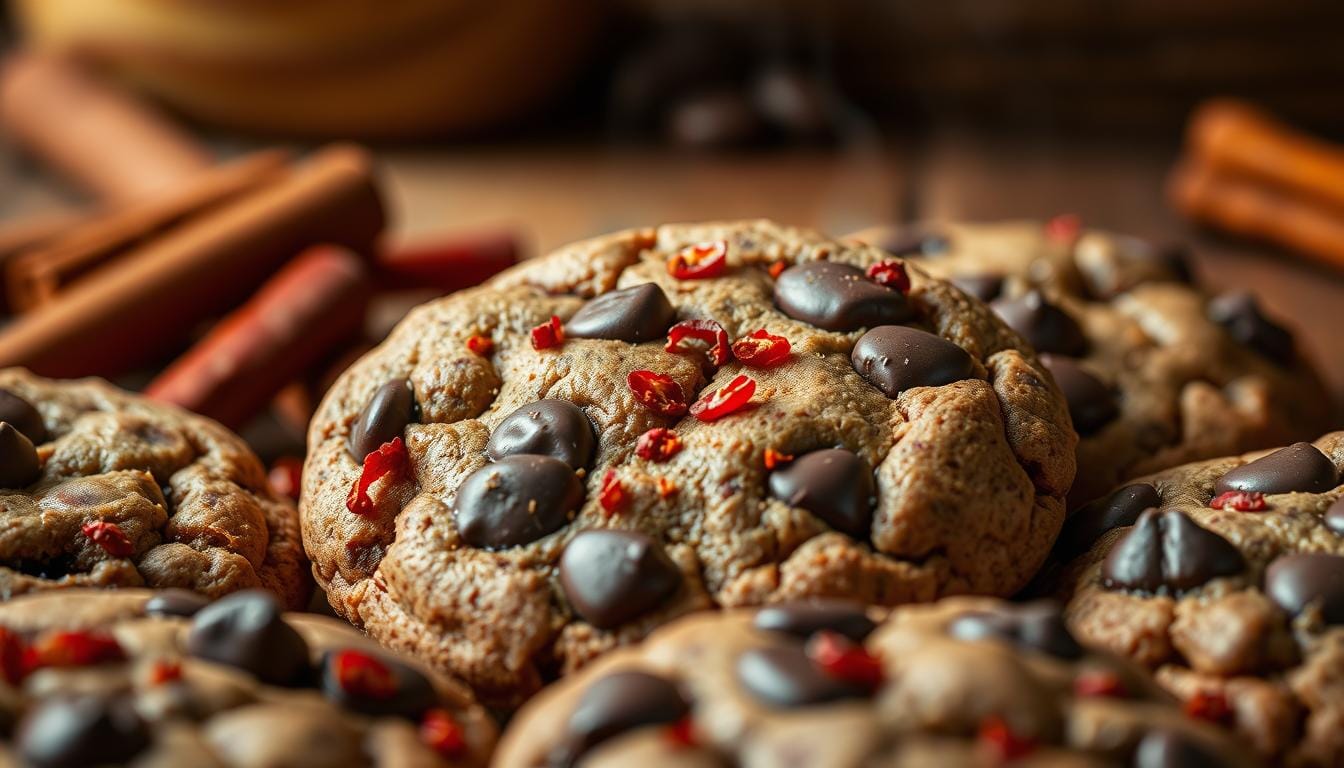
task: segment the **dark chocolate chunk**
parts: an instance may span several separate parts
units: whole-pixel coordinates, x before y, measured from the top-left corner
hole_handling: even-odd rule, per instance
[[[144,611],[147,615],[160,616],[192,617],[202,609],[208,605],[210,601],[205,596],[183,589],[167,589],[157,593],[144,604]]]
[[[1279,556],[1267,568],[1265,578],[1265,594],[1286,612],[1295,616],[1312,605],[1319,610],[1324,621],[1330,625],[1344,624],[1344,556],[1322,553],[1298,553]]]
[[[565,548],[560,561],[560,583],[575,613],[592,625],[605,629],[616,627],[640,616],[659,605],[677,591],[682,581],[681,571],[652,539],[644,534],[632,531],[594,529],[579,532]]]
[[[497,549],[519,546],[535,541],[561,528],[583,501],[583,488],[573,468],[560,459],[537,455],[517,455],[506,457],[475,471],[462,482],[456,493],[454,516],[460,534],[466,543],[476,548]]]
[[[812,261],[790,267],[781,273],[775,283],[774,300],[779,309],[790,317],[829,331],[849,331],[902,322],[913,317],[914,313],[905,296],[898,291],[878,284],[868,279],[862,270],[850,265],[826,261]]]
[[[592,457],[595,440],[593,426],[581,409],[568,401],[553,399],[545,399],[523,406],[506,417],[492,433],[486,450],[490,458],[497,461],[507,456],[523,454],[545,455],[561,460],[575,469],[586,467]]]
[[[40,444],[47,441],[49,435],[39,411],[29,401],[6,389],[0,389],[0,421],[8,422],[35,444]]]
[[[610,673],[594,681],[583,694],[568,721],[567,736],[552,764],[572,765],[581,755],[604,741],[639,727],[674,723],[690,714],[690,704],[675,683],[651,673],[637,670],[623,670]]]
[[[866,539],[870,532],[873,510],[876,500],[876,487],[871,468],[861,457],[846,449],[824,449],[803,455],[785,467],[773,471],[768,480],[771,495],[787,504],[807,510],[838,530],[860,539]]]
[[[895,398],[904,390],[924,386],[938,386],[973,377],[974,362],[969,354],[959,346],[936,335],[910,327],[886,325],[874,328],[863,335],[856,344],[851,355],[852,364],[856,371],[890,398]]]
[[[1339,483],[1339,473],[1333,462],[1314,446],[1305,442],[1299,442],[1238,467],[1221,476],[1214,484],[1215,495],[1231,491],[1259,492],[1265,494],[1278,494],[1294,492],[1321,493],[1335,488]]]
[[[128,701],[87,695],[82,696],[62,696],[45,701],[29,712],[19,725],[16,740],[17,751],[23,756],[24,764],[35,768],[82,768],[86,766],[124,764],[132,760],[151,744],[150,730]]]
[[[1160,507],[1161,499],[1155,487],[1147,483],[1138,483],[1125,486],[1100,499],[1094,500],[1072,514],[1066,521],[1055,547],[1056,555],[1062,559],[1071,559],[1083,553],[1104,533],[1115,528],[1133,525],[1145,509]]]
[[[1044,353],[1040,355],[1041,362],[1051,373],[1065,397],[1075,429],[1081,435],[1086,436],[1094,433],[1103,426],[1115,419],[1119,412],[1115,394],[1109,387],[1069,357]]]
[[[1048,352],[1078,357],[1086,353],[1088,344],[1079,324],[1061,308],[1046,300],[1040,292],[1034,290],[1016,298],[1000,298],[991,303],[992,309],[1006,324],[1021,335],[1039,352]]]
[[[1002,293],[1004,279],[1001,275],[987,274],[965,275],[950,279],[951,284],[967,294],[985,302],[993,301]]]
[[[385,443],[402,435],[407,425],[414,421],[416,402],[410,382],[403,379],[396,379],[387,382],[376,391],[352,425],[348,443],[349,452],[356,462],[362,463],[367,455],[375,451]]]
[[[739,683],[750,693],[767,704],[778,707],[793,707],[824,703],[845,699],[868,697],[872,689],[860,683],[828,674],[810,659],[802,645],[781,646],[751,649],[742,653],[737,660],[736,673]]]
[[[1247,292],[1235,292],[1218,296],[1210,301],[1207,309],[1208,317],[1223,327],[1234,340],[1251,348],[1263,356],[1281,364],[1289,364],[1295,357],[1294,339],[1291,332],[1263,315],[1254,296]]]
[[[1117,542],[1105,561],[1102,573],[1106,587],[1137,590],[1150,593],[1184,591],[1201,585],[1216,577],[1233,575],[1244,571],[1245,563],[1239,551],[1223,537],[1198,525],[1180,511],[1151,509],[1141,513],[1133,528]]]
[[[968,641],[990,638],[1000,638],[1018,646],[1064,659],[1077,659],[1083,655],[1083,650],[1069,631],[1059,606],[1051,601],[1038,601],[1019,605],[1007,604],[993,611],[974,612],[958,617],[947,626],[949,636]]]
[[[279,685],[296,685],[302,683],[311,665],[307,643],[283,618],[283,610],[274,596],[261,590],[248,590],[229,595],[202,609],[195,615],[186,642],[188,652],[194,656],[247,671],[263,682]]]
[[[1333,503],[1326,511],[1323,520],[1326,527],[1334,533],[1338,535],[1344,536],[1344,495]]]
[[[386,669],[392,682],[391,690],[375,692],[343,684],[337,667],[341,652],[334,651],[323,654],[320,685],[325,698],[348,710],[371,716],[393,716],[417,720],[429,709],[438,705],[439,699],[431,681],[418,670],[397,660],[359,650],[355,654],[369,657]]]
[[[9,489],[23,489],[38,478],[41,470],[39,458],[33,444],[23,433],[7,422],[0,422],[0,488]]]
[[[1214,753],[1207,747],[1188,736],[1169,730],[1154,730],[1146,734],[1139,742],[1134,753],[1133,768],[1224,768],[1228,763],[1220,756]]]
[[[663,290],[653,282],[639,285],[602,294],[586,302],[565,324],[565,331],[570,337],[615,340],[637,343],[662,339],[675,320],[676,312]]]
[[[789,634],[804,640],[823,630],[837,633],[856,643],[862,643],[876,627],[876,623],[868,617],[862,604],[850,600],[835,598],[817,598],[767,606],[758,610],[754,618],[754,627],[759,630]]]

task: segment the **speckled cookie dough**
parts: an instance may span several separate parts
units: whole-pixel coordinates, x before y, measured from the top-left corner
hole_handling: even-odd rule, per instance
[[[1012,594],[1033,576],[1057,533],[1073,472],[1074,440],[1063,398],[1037,361],[990,311],[948,284],[902,265],[878,249],[844,245],[810,232],[762,221],[664,227],[619,233],[574,245],[520,266],[487,285],[418,307],[380,347],[345,373],[322,403],[310,430],[302,515],[305,544],[336,611],[384,642],[462,676],[492,703],[514,704],[548,680],[691,610],[760,604],[813,595],[845,595],[880,605],[932,600],[950,593]]]

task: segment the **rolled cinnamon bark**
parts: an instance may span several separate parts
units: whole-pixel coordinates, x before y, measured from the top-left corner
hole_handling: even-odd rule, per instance
[[[412,289],[433,288],[446,293],[475,285],[517,263],[519,251],[517,240],[513,233],[501,231],[447,237],[437,241],[425,241],[383,250],[376,259],[380,284],[387,289]]]

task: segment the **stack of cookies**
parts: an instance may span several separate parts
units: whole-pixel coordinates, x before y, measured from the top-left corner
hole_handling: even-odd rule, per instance
[[[1179,250],[1055,221],[869,232],[840,241],[765,221],[663,226],[583,241],[416,310],[336,382],[312,420],[299,510],[269,490],[259,461],[214,422],[88,381],[44,381],[19,370],[0,373],[0,477],[9,522],[0,569],[2,756],[23,765],[976,766],[1324,766],[1344,764],[1344,433],[1315,438],[1331,418],[1324,391],[1287,331],[1247,295],[1209,296],[1194,283]],[[296,613],[310,588],[306,557],[332,608],[350,624]]]

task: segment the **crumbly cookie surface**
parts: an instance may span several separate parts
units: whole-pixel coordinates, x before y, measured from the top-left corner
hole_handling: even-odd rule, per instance
[[[1188,462],[1233,454],[1316,436],[1329,413],[1328,399],[1312,367],[1294,351],[1291,335],[1243,294],[1210,298],[1194,285],[1181,248],[1122,235],[1071,228],[1065,218],[1048,224],[1018,222],[984,225],[940,224],[923,230],[879,228],[854,234],[855,238],[902,252],[930,273],[951,280],[993,306],[1037,348],[1067,396],[1079,434],[1077,477],[1069,497],[1070,509],[1093,500],[1122,480]],[[1030,306],[1029,293],[1039,291],[1045,306]]]
[[[258,590],[242,591],[210,604],[200,595],[183,591],[126,589],[117,591],[73,590],[26,595],[0,605],[0,713],[7,735],[0,742],[0,763],[53,768],[95,765],[334,768],[485,765],[496,739],[495,726],[462,685],[409,660],[398,658],[342,622],[309,614],[285,613],[272,595]]]
[[[249,587],[270,590],[292,609],[305,605],[311,585],[299,535],[298,514],[293,504],[269,489],[263,465],[240,438],[211,420],[125,392],[99,379],[49,381],[19,369],[0,370],[0,420],[11,424],[0,428],[0,509],[5,533],[0,538],[0,598],[66,587],[128,587],[185,588],[214,598]]]
[[[1210,726],[1182,717],[1173,699],[1156,687],[1138,666],[1114,656],[1085,650],[1067,633],[1057,607],[964,597],[899,608],[884,622],[875,622],[853,603],[800,603],[692,616],[657,631],[640,646],[617,651],[537,695],[511,722],[495,759],[500,768],[633,765],[961,766],[1231,766],[1248,764],[1228,738]]]
[[[384,343],[345,373],[326,397],[310,429],[302,514],[305,544],[335,609],[380,640],[461,675],[490,701],[514,704],[550,678],[694,609],[761,604],[812,595],[845,595],[880,604],[928,601],[949,593],[1009,594],[1022,586],[1037,568],[1063,520],[1063,498],[1073,475],[1074,440],[1063,399],[1035,360],[989,311],[949,285],[910,269],[908,291],[883,288],[863,273],[888,255],[766,222],[663,226],[590,240],[522,265],[487,285],[421,306]],[[715,367],[709,353],[666,351],[670,324],[697,319],[717,322],[730,343],[762,329],[789,342],[789,355],[767,367],[745,366],[739,358],[765,359],[779,349],[739,350]],[[362,467],[353,455],[395,438],[403,441],[407,471],[378,475],[361,507],[348,503]],[[722,257],[719,276],[678,280],[667,264],[705,242],[704,252]],[[648,374],[667,377],[686,397],[679,411],[647,389]],[[686,406],[728,387],[711,421],[686,413]],[[552,317],[568,331],[564,343],[536,350],[533,329],[549,344]],[[730,385],[744,375],[755,383],[748,403],[740,407]],[[892,321],[864,345],[866,322]]]
[[[1216,715],[1278,765],[1326,766],[1344,763],[1344,533],[1344,504],[1339,471],[1344,465],[1344,432],[1282,449],[1195,463],[1139,478],[1073,515],[1059,543],[1060,559],[1075,558],[1062,572],[1062,591],[1072,595],[1067,617],[1079,638],[1127,655],[1155,670],[1158,680],[1194,708]]]

